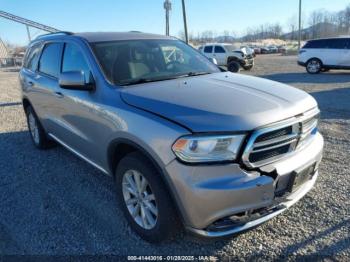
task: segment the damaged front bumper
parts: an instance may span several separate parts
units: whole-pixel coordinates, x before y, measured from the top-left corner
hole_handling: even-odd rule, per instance
[[[311,143],[300,151],[288,157],[262,167],[257,170],[247,171],[237,164],[197,166],[191,166],[185,165],[175,160],[169,164],[166,168],[184,224],[188,231],[203,237],[220,237],[235,234],[256,226],[268,220],[281,213],[298,201],[313,187],[318,175],[318,166],[321,161],[324,141],[322,137],[318,132]],[[295,174],[303,173],[305,169],[310,171],[309,177],[299,182],[297,186],[291,186],[295,181]]]
[[[314,185],[318,176],[318,172],[316,171],[312,179],[307,182],[300,188],[281,201],[281,199],[276,200],[276,205],[269,206],[269,207],[252,210],[247,211],[242,214],[232,216],[218,221],[214,223],[205,229],[198,229],[190,227],[187,227],[187,230],[196,235],[209,238],[222,237],[237,234],[245,231],[255,227],[267,221],[280,214],[300,200],[301,198],[309,192]]]

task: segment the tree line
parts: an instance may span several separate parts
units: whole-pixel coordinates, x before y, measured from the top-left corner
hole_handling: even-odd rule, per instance
[[[198,34],[189,33],[189,41],[193,43],[202,43],[215,41],[222,42],[233,42],[237,40],[242,41],[254,41],[273,38],[273,39],[290,40],[298,40],[298,18],[296,14],[287,20],[285,30],[289,31],[287,32],[283,31],[283,27],[280,23],[268,24],[263,24],[255,26],[256,27],[247,28],[244,37],[237,37],[237,32],[227,30],[220,32],[209,30],[196,33]],[[343,10],[338,12],[330,12],[322,9],[314,11],[307,17],[302,15],[301,27],[302,29],[301,34],[302,40],[314,39],[316,38],[331,37],[343,35],[350,35],[350,5]],[[182,31],[178,34],[180,38],[184,38],[184,34]]]

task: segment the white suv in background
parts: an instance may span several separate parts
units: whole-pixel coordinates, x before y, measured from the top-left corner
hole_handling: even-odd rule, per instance
[[[342,37],[338,38],[333,38],[312,40],[308,41],[299,52],[298,63],[300,65],[306,67],[307,72],[311,74],[316,74],[322,71],[327,71],[330,69],[350,69],[350,37]]]
[[[199,49],[206,57],[211,58],[215,58],[219,66],[227,66],[228,71],[233,72],[238,72],[241,66],[245,70],[249,70],[253,68],[254,64],[254,58],[253,53],[248,51],[246,47],[238,48],[231,44],[217,43],[213,44],[206,44],[200,47]]]

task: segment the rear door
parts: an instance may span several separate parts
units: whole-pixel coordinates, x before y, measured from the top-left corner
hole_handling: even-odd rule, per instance
[[[62,50],[63,44],[59,42],[49,42],[44,45],[38,64],[36,72],[35,77],[32,84],[35,88],[35,92],[31,93],[30,99],[33,104],[34,108],[39,116],[47,132],[54,132],[57,128],[58,122],[57,115],[60,110],[62,110],[55,102],[56,98],[59,94],[59,87],[58,80],[60,68],[60,59],[62,54]]]
[[[217,60],[219,66],[220,65],[226,65],[226,60],[227,54],[226,56],[226,51],[222,46],[216,45],[214,49],[214,55],[213,55],[216,60]]]
[[[42,47],[42,43],[36,43],[29,47],[24,62],[23,67],[19,73],[20,83],[25,97],[29,98],[35,111],[38,111],[37,114],[41,112],[40,108],[40,104],[36,106],[36,101],[38,101],[36,94],[37,94],[36,90],[35,90],[37,86],[36,81],[37,77],[36,73]]]

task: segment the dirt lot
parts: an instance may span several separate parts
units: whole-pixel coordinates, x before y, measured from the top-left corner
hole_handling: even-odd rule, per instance
[[[242,72],[286,83],[307,91],[316,98],[322,111],[322,122],[320,127],[326,141],[324,159],[320,167],[320,176],[316,186],[309,194],[291,209],[258,228],[236,237],[213,242],[197,243],[187,236],[159,245],[152,245],[144,242],[130,230],[116,205],[116,198],[112,180],[61,147],[57,147],[47,151],[37,151],[32,145],[28,135],[17,82],[17,74],[13,72],[0,72],[0,254],[93,254],[146,255],[213,255],[221,257],[232,256],[242,259],[260,258],[260,260],[302,256],[306,259],[335,257],[339,260],[349,260],[350,254],[350,103],[350,71],[333,71],[318,75],[308,75],[303,68],[296,66],[296,57],[268,56],[257,57],[255,68],[250,72]]]

